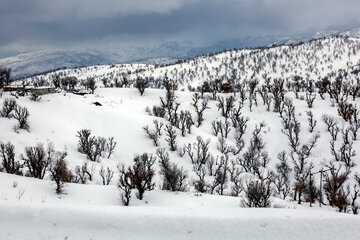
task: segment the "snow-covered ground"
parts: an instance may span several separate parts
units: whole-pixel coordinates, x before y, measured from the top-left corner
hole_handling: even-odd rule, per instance
[[[35,146],[38,141],[45,144],[52,142],[58,151],[66,150],[68,154],[66,160],[71,170],[87,161],[93,169],[94,179],[87,185],[68,183],[65,187],[65,193],[60,195],[55,194],[55,184],[49,180],[49,175],[43,180],[0,173],[0,239],[205,239],[350,239],[357,239],[360,235],[360,218],[351,214],[338,213],[335,209],[327,206],[310,208],[308,203],[298,205],[289,198],[284,201],[274,197],[270,209],[248,209],[240,207],[240,197],[234,197],[196,193],[192,185],[196,176],[192,170],[192,165],[188,156],[181,157],[175,152],[170,152],[163,135],[159,144],[169,151],[171,160],[187,170],[189,175],[188,188],[186,192],[169,192],[160,189],[162,179],[158,173],[159,165],[155,164],[156,174],[155,179],[156,189],[145,193],[144,200],[140,201],[133,196],[129,207],[123,207],[117,186],[118,174],[115,168],[120,164],[131,165],[135,154],[147,152],[154,153],[156,149],[151,141],[145,134],[142,128],[147,125],[153,128],[152,123],[154,119],[165,122],[165,120],[151,116],[144,110],[148,106],[159,105],[159,97],[165,97],[165,90],[146,89],[144,96],[140,96],[136,89],[108,88],[97,88],[94,95],[80,96],[64,92],[46,95],[38,102],[30,101],[28,97],[21,97],[16,101],[19,105],[27,107],[30,113],[30,131],[19,130],[18,134],[13,128],[17,120],[0,118],[0,140],[4,142],[11,141],[15,146],[17,160],[27,146]],[[315,164],[314,172],[322,167],[322,162],[332,160],[329,148],[330,135],[325,130],[325,124],[320,120],[323,114],[333,115],[338,121],[340,129],[348,125],[337,114],[337,108],[332,106],[327,95],[324,101],[318,96],[311,110],[318,122],[313,134],[309,134],[306,111],[310,110],[304,100],[295,99],[293,94],[288,92],[286,96],[293,98],[297,117],[301,124],[301,143],[307,143],[314,134],[319,134],[320,138],[309,160]],[[241,113],[250,119],[244,138],[247,145],[256,126],[265,121],[266,126],[262,132],[265,143],[265,149],[271,158],[270,167],[274,168],[277,162],[277,154],[284,150],[289,152],[288,138],[281,132],[281,120],[277,113],[266,111],[266,107],[261,104],[250,112],[247,101]],[[84,154],[77,152],[77,130],[90,129],[95,136],[109,137],[113,136],[117,142],[114,154],[109,159],[101,158],[100,162],[89,162]],[[217,149],[217,138],[212,134],[211,121],[221,118],[214,101],[210,101],[204,116],[206,122],[199,128],[193,127],[192,134],[183,138],[177,129],[177,143],[179,147],[195,141],[197,136],[211,140],[210,149],[215,156],[222,155]],[[188,110],[195,116],[191,98],[193,93],[176,91],[177,102],[181,103],[180,108]],[[107,166],[116,171],[114,178],[109,186],[103,186],[98,172],[101,166]],[[360,152],[359,139],[353,143],[355,151]],[[360,163],[356,162],[352,174],[359,172]],[[0,106],[10,95],[6,92],[0,100]],[[232,131],[227,143],[235,144]],[[103,106],[94,106],[95,101]],[[360,104],[358,97],[355,103]]]
[[[331,211],[327,208],[310,208],[290,203],[278,202],[278,208],[259,209],[239,208],[239,198],[234,197],[189,193],[175,193],[158,190],[147,193],[144,201],[133,200],[132,206],[126,207],[122,206],[115,186],[87,185],[71,184],[67,185],[67,194],[59,196],[55,195],[51,184],[42,180],[8,175],[1,172],[0,177],[1,196],[0,205],[0,239],[94,239],[219,239],[276,239],[358,239],[360,219],[358,216]],[[22,189],[26,192],[20,197]],[[15,181],[17,186],[12,186]]]

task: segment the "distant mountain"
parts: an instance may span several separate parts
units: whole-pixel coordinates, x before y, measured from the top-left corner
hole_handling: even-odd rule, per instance
[[[309,42],[307,41],[323,38],[328,38],[334,36],[341,36],[353,38],[360,38],[360,28],[354,28],[354,29],[338,32],[340,31],[321,31],[314,34],[309,34],[302,37],[285,37],[282,39],[278,41],[274,41],[274,42],[270,44],[268,44],[273,46],[276,45],[281,45],[296,44],[302,42]]]
[[[179,59],[184,59],[206,54],[237,48],[251,48],[270,45],[278,45],[305,42],[311,39],[317,39],[338,34],[350,37],[360,37],[360,29],[353,29],[345,32],[334,32],[336,31],[320,32],[312,35],[299,37],[272,35],[274,36],[255,36],[223,41],[199,47],[188,41],[169,41],[155,47],[137,47],[115,48],[104,51],[97,50],[71,51],[37,51],[26,53],[11,57],[0,59],[0,66],[12,67],[13,78],[18,78],[62,68],[71,68],[83,66],[90,66],[102,64],[121,63],[136,63],[159,64],[167,64],[172,63]]]
[[[136,63],[159,64],[167,64],[172,63],[180,59],[190,58],[201,55],[236,48],[253,47],[262,46],[271,43],[280,37],[273,36],[271,37],[250,37],[219,42],[215,44],[201,47],[196,46],[192,43],[187,41],[183,42],[173,41],[166,42],[156,47],[139,47],[117,48],[105,51],[94,50],[82,51],[37,51],[21,54],[11,57],[0,59],[0,66],[12,67],[12,74],[13,78],[23,77],[45,72],[61,68],[71,68],[83,66],[90,66],[102,64],[121,63]]]
[[[33,52],[22,54],[12,57],[0,59],[0,66],[12,67],[12,75],[14,78],[24,76],[31,75],[35,73],[39,73],[59,68],[70,68],[83,66],[87,66],[95,64],[106,64],[110,61],[103,56],[98,55],[98,54],[82,52],[58,51],[37,51]]]

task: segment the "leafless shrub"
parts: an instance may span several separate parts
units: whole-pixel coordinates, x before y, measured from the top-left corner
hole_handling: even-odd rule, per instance
[[[144,128],[143,126],[143,129],[150,139],[153,141],[154,145],[155,146],[159,146],[159,136],[157,131],[154,132],[149,129],[149,126],[145,126]]]
[[[230,116],[231,111],[234,107],[235,98],[232,96],[231,96],[227,98],[222,97],[218,97],[218,102],[217,104],[218,110],[221,110],[221,115],[226,118],[229,118]]]
[[[224,154],[229,154],[227,153],[233,152],[233,150],[231,146],[226,143],[226,139],[222,137],[219,137],[218,139],[218,143],[217,148],[220,152]]]
[[[316,98],[316,94],[312,94],[307,92],[306,95],[306,100],[308,107],[308,108],[312,108],[315,100]]]
[[[14,112],[13,116],[17,121],[18,119],[18,126],[16,126],[20,129],[23,129],[28,131],[30,127],[29,125],[28,118],[30,116],[29,112],[26,107],[24,107],[16,106]]]
[[[157,157],[150,154],[145,153],[144,154],[135,156],[134,161],[134,165],[131,167],[129,167],[126,173],[130,178],[131,184],[138,192],[136,197],[140,200],[142,200],[144,195],[145,191],[150,191],[154,189],[155,183],[151,182],[155,174],[153,167],[153,165]]]
[[[244,197],[243,197],[241,202],[243,207],[258,208],[262,208],[269,207],[270,205],[270,198],[272,193],[271,182],[269,181],[263,181],[253,180],[248,183],[247,184],[244,190]]]
[[[26,175],[29,176],[36,178],[43,179],[52,159],[51,157],[53,153],[53,149],[49,146],[46,152],[43,145],[44,144],[39,143],[34,147],[26,147],[25,150],[25,155],[21,154],[21,158],[24,162],[24,164],[28,171],[27,171]]]
[[[88,129],[84,129],[79,131],[78,131],[76,136],[79,138],[78,147],[78,151],[87,155],[87,158],[91,161],[95,161],[93,162],[99,161],[100,156],[105,156],[105,152],[107,152],[106,158],[110,158],[115,148],[117,143],[114,139],[113,137],[106,139],[102,137],[99,137],[91,136],[91,131]]]
[[[3,106],[1,112],[0,111],[2,117],[10,118],[12,117],[12,113],[15,109],[17,106],[16,100],[10,98],[6,98],[3,103]]]
[[[200,95],[196,93],[193,96],[192,101],[193,99],[193,105],[195,109],[197,116],[197,127],[199,127],[202,123],[204,121],[204,117],[203,117],[205,109],[209,109],[208,105],[208,101],[204,99],[204,101],[203,99],[200,105]]]
[[[333,142],[334,141],[336,141],[338,132],[340,131],[339,127],[337,125],[337,121],[332,117],[327,115],[323,115],[322,119],[327,126],[327,131],[331,134]]]
[[[0,170],[10,174],[14,174],[21,175],[22,173],[21,168],[22,170],[22,168],[21,164],[17,161],[15,159],[15,149],[14,145],[9,142],[5,144],[5,143],[0,142],[0,143],[1,165]]]
[[[114,173],[115,172],[108,167],[107,166],[106,171],[102,165],[101,168],[99,171],[99,175],[100,175],[102,179],[103,185],[109,185],[113,177]]]
[[[309,132],[311,133],[313,132],[315,127],[316,127],[317,121],[318,120],[314,120],[314,116],[312,112],[313,111],[307,111],[306,114],[307,112],[309,127]]]
[[[93,174],[95,169],[93,168],[95,167],[88,168],[88,164],[86,162],[81,166],[76,166],[75,171],[75,176],[73,180],[73,182],[79,182],[83,184],[85,184],[89,181],[92,181]]]
[[[118,185],[118,187],[121,192],[121,199],[122,203],[126,206],[128,206],[130,202],[132,189],[134,188],[132,183],[131,180],[131,175],[130,171],[125,170],[125,169],[124,165],[118,167],[120,174]]]
[[[118,142],[114,141],[114,137],[109,137],[106,143],[106,149],[108,153],[107,158],[109,159],[114,151],[115,148],[117,143]]]
[[[340,167],[336,170],[334,166],[330,164],[329,168],[332,170],[328,173],[326,173],[324,177],[325,177],[324,182],[325,180],[324,188],[325,194],[328,200],[330,206],[337,206],[340,212],[344,209],[344,205],[348,205],[345,192],[343,187],[344,183],[348,178],[349,173],[348,171],[342,172]]]
[[[289,165],[288,163],[288,159],[285,151],[283,151],[279,153],[277,157],[278,157],[279,162],[276,166],[276,174],[274,178],[274,184],[279,195],[284,199],[289,195],[291,190],[290,181],[290,174],[292,170]]]
[[[179,168],[175,163],[171,163],[170,161],[169,154],[164,150],[166,149],[158,149],[156,153],[159,159],[160,166],[161,168],[159,173],[163,176],[163,182],[162,189],[166,190],[175,191],[185,191],[186,187],[186,183],[185,182],[187,178],[187,173],[183,168]]]
[[[210,157],[209,148],[210,140],[204,141],[199,135],[196,142],[192,144],[188,144],[186,147],[186,151],[192,162],[196,167],[198,169],[199,169],[204,165],[206,164]]]
[[[67,152],[55,152],[52,158],[52,162],[50,168],[51,178],[56,184],[56,193],[60,195],[63,191],[64,185],[66,182],[70,182],[72,178],[72,174],[70,170],[69,170],[65,161],[65,157],[67,156]]]
[[[227,155],[223,155],[220,160],[216,170],[215,172],[213,184],[212,182],[210,189],[210,193],[213,194],[214,190],[220,195],[223,195],[228,181],[229,161],[229,159]]]
[[[171,151],[176,151],[177,147],[176,142],[176,131],[174,130],[173,129],[172,125],[166,125],[165,127],[165,131],[167,138],[165,140],[167,141]]]
[[[138,90],[141,96],[143,96],[144,93],[146,88],[148,88],[149,85],[147,80],[139,77],[136,80],[135,85],[134,85]]]
[[[33,101],[40,101],[41,100],[41,96],[37,93],[36,92],[32,92],[30,96],[30,100]]]

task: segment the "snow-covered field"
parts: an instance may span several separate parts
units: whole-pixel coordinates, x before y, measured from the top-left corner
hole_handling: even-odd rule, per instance
[[[156,149],[142,128],[148,124],[151,129],[153,120],[166,121],[149,115],[144,109],[148,106],[159,105],[159,97],[165,97],[166,90],[146,89],[144,96],[140,96],[135,88],[97,88],[94,95],[80,96],[63,92],[43,96],[39,102],[30,101],[28,97],[21,97],[16,101],[19,105],[27,107],[30,113],[30,131],[14,131],[15,119],[0,118],[0,140],[4,142],[10,141],[15,145],[16,157],[18,161],[26,146],[34,146],[39,142],[46,144],[51,142],[58,151],[67,151],[66,160],[71,170],[87,161],[93,171],[93,180],[86,185],[71,183],[66,184],[64,194],[59,195],[55,194],[55,184],[46,176],[44,180],[0,173],[0,239],[207,239],[358,239],[360,235],[360,217],[351,214],[339,213],[335,209],[328,206],[318,207],[317,203],[311,209],[308,202],[298,206],[289,196],[285,201],[273,196],[271,208],[265,209],[249,209],[240,207],[241,198],[230,196],[230,186],[225,192],[227,196],[196,193],[192,184],[196,177],[190,159],[187,155],[180,157],[176,151],[171,153],[163,135],[160,140],[160,147],[166,148],[172,161],[187,170],[189,175],[187,192],[172,192],[161,190],[162,177],[158,174],[159,164],[155,163],[155,190],[146,192],[143,200],[138,200],[133,193],[129,208],[122,205],[117,185],[118,177],[117,166],[120,164],[131,165],[134,155],[146,152],[155,153]],[[307,143],[315,133],[321,135],[309,160],[315,165],[314,172],[323,167],[322,163],[332,160],[329,142],[331,138],[321,118],[324,113],[336,117],[341,129],[349,125],[337,115],[337,107],[332,107],[328,95],[324,101],[317,96],[312,111],[318,122],[313,134],[309,134],[306,111],[310,110],[304,100],[295,99],[293,93],[287,93],[286,97],[292,97],[296,110],[296,115],[301,124],[300,143]],[[244,138],[247,147],[255,126],[262,122],[266,124],[261,133],[265,143],[265,148],[271,159],[269,166],[273,170],[277,162],[277,154],[283,150],[290,152],[288,139],[281,131],[282,127],[279,114],[265,109],[259,97],[259,106],[254,106],[250,113],[247,100],[241,114],[249,118],[248,126]],[[113,136],[118,145],[110,159],[101,158],[99,162],[89,162],[84,154],[78,152],[77,147],[78,140],[76,132],[82,129],[90,129],[95,136],[109,137]],[[210,140],[210,151],[215,156],[222,156],[217,147],[217,137],[212,134],[211,122],[221,118],[215,101],[210,100],[209,106],[204,115],[205,121],[199,128],[193,127],[191,134],[183,138],[177,129],[177,144],[179,148],[186,144],[195,142],[197,136]],[[176,91],[176,101],[181,103],[180,109],[188,110],[195,116],[191,92]],[[109,186],[103,186],[98,172],[102,165],[117,171]],[[357,154],[349,183],[353,183],[353,175],[360,170]],[[229,133],[228,144],[235,145],[234,131]],[[0,107],[10,95],[6,92],[0,100]],[[360,152],[359,139],[353,145],[355,152]],[[213,176],[207,176],[207,182],[213,182]],[[99,102],[103,106],[95,106],[92,102]],[[358,97],[354,103],[360,104]],[[340,135],[337,144],[341,142]]]
[[[7,175],[2,173],[0,177],[1,182],[0,221],[0,239],[112,239],[216,239],[220,236],[225,239],[358,239],[360,218],[354,215],[334,212],[326,208],[311,208],[290,203],[278,202],[279,208],[256,209],[252,208],[239,208],[239,198],[234,197],[189,193],[175,193],[158,190],[152,191],[146,194],[145,200],[141,201],[134,199],[133,205],[126,207],[122,206],[115,186],[69,184],[65,195],[57,196],[54,192],[53,186],[47,181]],[[19,193],[23,188],[25,192],[19,200]],[[17,182],[18,186],[14,188],[12,182]]]

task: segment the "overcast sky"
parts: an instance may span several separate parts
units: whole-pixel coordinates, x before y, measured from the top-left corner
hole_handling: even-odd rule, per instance
[[[360,0],[355,0],[0,0],[0,56],[39,49],[72,49],[108,47],[132,45],[155,45],[169,40],[190,41],[198,44],[245,37],[249,36],[270,35],[294,35],[326,30],[339,30],[360,27]]]

